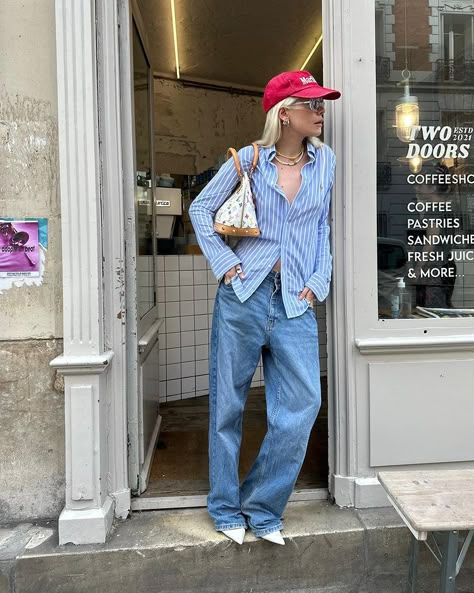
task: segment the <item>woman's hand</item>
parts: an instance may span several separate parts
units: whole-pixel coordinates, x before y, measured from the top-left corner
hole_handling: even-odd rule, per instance
[[[232,280],[232,278],[236,275],[240,275],[238,276],[242,279],[246,277],[245,276],[242,270],[242,268],[240,264],[238,264],[238,265],[232,268],[225,273],[224,279],[224,283],[226,284],[230,284]]]
[[[305,287],[303,291],[299,294],[299,300],[301,300],[306,299],[312,309],[314,306],[315,296],[311,289],[307,287]]]

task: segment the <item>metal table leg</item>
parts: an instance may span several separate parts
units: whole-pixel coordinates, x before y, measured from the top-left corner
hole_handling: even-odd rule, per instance
[[[466,537],[457,562],[456,571],[456,577],[459,572],[461,568],[469,547],[474,535],[474,530],[470,530],[467,535]]]
[[[419,542],[413,535],[411,539],[410,550],[409,570],[408,589],[408,593],[416,593],[417,568],[418,564],[419,546]]]
[[[448,532],[442,532],[438,533],[441,544],[442,558],[440,588],[440,593],[455,593],[456,589],[455,585],[456,569],[459,535],[458,531],[450,531]]]

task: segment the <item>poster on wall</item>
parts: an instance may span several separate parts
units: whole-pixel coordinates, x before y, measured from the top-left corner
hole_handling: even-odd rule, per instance
[[[0,291],[16,286],[27,285],[41,285],[45,264],[45,256],[47,249],[47,218],[12,218],[0,217]]]

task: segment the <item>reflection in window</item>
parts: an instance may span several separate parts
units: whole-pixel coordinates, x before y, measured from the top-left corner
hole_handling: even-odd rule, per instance
[[[423,0],[381,0],[375,2],[377,90],[377,140],[378,308],[379,318],[404,318],[474,316],[474,160],[472,146],[474,135],[474,78],[472,69],[474,45],[474,10],[470,1],[459,0],[453,4]]]
[[[474,16],[470,14],[453,14],[447,13],[442,16],[443,37],[442,41],[443,47],[443,57],[438,63],[438,79],[445,81],[457,81],[461,82],[469,78],[472,84],[472,78],[473,22]]]

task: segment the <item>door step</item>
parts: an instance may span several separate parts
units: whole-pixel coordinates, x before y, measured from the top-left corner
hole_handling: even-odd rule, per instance
[[[408,571],[408,548],[411,535],[392,509],[357,510],[340,508],[325,502],[290,502],[285,512],[283,534],[287,545],[281,547],[257,538],[247,531],[243,545],[239,546],[215,531],[205,509],[140,512],[134,513],[130,519],[116,524],[106,543],[100,545],[58,546],[56,533],[42,543],[19,552],[8,570],[12,593],[286,593],[398,593],[405,590]],[[418,593],[432,593],[438,590],[439,567],[423,547],[420,556],[419,584]],[[474,548],[471,549],[456,583],[458,593],[471,593],[474,580]],[[5,564],[0,561],[0,572]]]
[[[172,496],[146,496],[146,494],[132,499],[132,511],[145,511],[184,508],[205,508],[207,504],[207,494]],[[328,490],[323,488],[318,489],[304,489],[293,492],[290,498],[290,502],[305,501],[324,501],[328,499]]]

